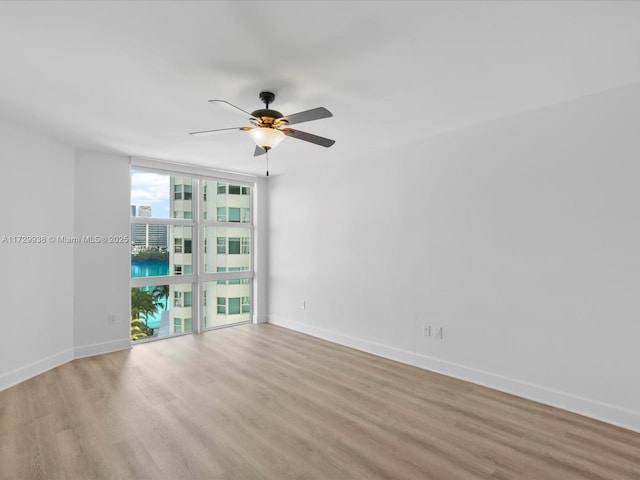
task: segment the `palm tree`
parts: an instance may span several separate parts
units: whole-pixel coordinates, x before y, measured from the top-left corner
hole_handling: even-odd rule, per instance
[[[153,329],[148,326],[147,320],[148,316],[156,313],[160,305],[155,300],[152,292],[139,288],[131,288],[131,339],[135,341],[139,339],[149,337],[153,335]],[[141,315],[144,319],[144,323],[140,319]]]
[[[168,306],[168,301],[170,293],[169,285],[159,285],[154,288],[152,292],[155,301],[166,311]]]
[[[131,288],[131,312],[132,320],[139,320],[142,315],[147,325],[147,316],[156,313],[158,309],[158,303],[154,301],[154,298],[151,292],[138,288]]]

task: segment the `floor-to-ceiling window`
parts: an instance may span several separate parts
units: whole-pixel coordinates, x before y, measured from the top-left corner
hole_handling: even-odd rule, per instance
[[[252,206],[254,187],[252,183],[198,174],[170,171],[132,166],[131,177],[131,339],[137,341],[203,331],[208,329],[251,321],[254,271],[253,264],[253,246],[254,228]]]

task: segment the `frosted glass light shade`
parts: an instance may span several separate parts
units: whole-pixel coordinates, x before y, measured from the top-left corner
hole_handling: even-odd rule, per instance
[[[274,148],[285,138],[285,134],[278,129],[266,127],[256,127],[248,132],[251,137],[258,146],[265,149],[270,149]]]

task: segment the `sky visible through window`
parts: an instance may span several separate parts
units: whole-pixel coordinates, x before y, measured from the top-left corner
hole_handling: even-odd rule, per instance
[[[169,218],[170,190],[170,176],[148,172],[131,170],[131,205],[142,206],[151,206],[154,218]]]

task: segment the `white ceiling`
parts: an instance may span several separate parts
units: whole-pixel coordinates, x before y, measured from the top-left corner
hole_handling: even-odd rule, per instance
[[[271,153],[271,175],[333,159],[348,159],[353,154],[447,131],[640,81],[640,2],[623,1],[511,2],[329,1],[250,1],[26,2],[1,1],[0,6],[0,116],[81,148],[155,158],[264,175],[264,157],[254,158],[252,141],[243,131],[207,137],[190,137],[187,132],[247,125],[241,117],[208,103],[207,99],[224,99],[250,112],[262,107],[257,93],[269,88],[278,95],[273,107],[286,115],[324,105],[335,117],[302,124],[299,129],[337,140],[330,149],[289,138]]]

